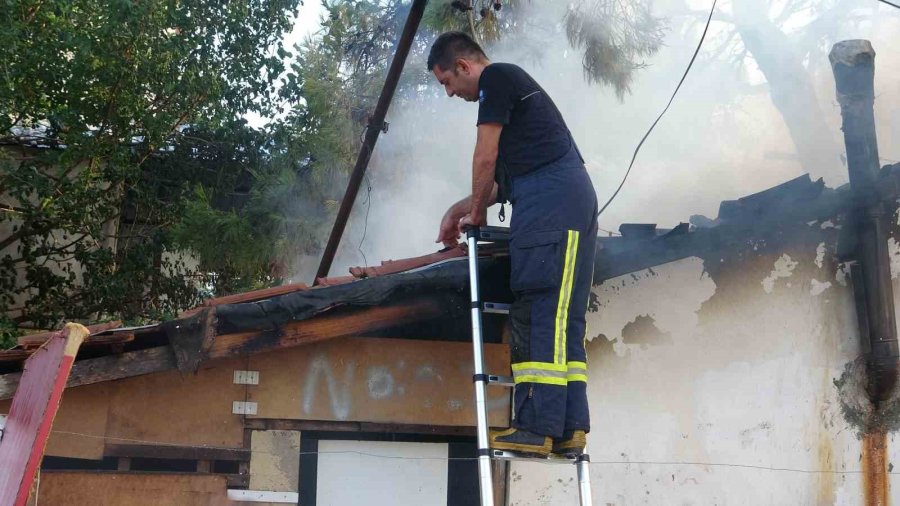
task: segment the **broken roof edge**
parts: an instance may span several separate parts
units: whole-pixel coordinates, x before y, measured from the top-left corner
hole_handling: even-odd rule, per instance
[[[815,222],[823,222],[850,211],[859,206],[862,200],[875,198],[895,206],[900,193],[900,163],[882,167],[876,193],[862,194],[853,191],[848,183],[832,189],[827,187],[821,178],[814,181],[806,174],[770,188],[735,200],[726,200],[721,203],[719,216],[714,220],[698,215],[691,216],[691,227],[684,223],[672,230],[659,230],[652,224],[623,224],[620,230],[638,232],[618,237],[599,237],[593,283],[599,284],[608,279],[693,256],[701,257],[711,250],[743,244],[754,238],[771,236],[788,227]]]

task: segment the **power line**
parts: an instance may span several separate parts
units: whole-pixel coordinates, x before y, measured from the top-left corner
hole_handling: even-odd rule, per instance
[[[366,210],[364,222],[364,229],[357,248],[363,259],[364,266],[368,267],[367,257],[363,251],[362,247],[367,235],[368,222],[371,205],[371,200],[372,184],[367,173],[365,179],[367,187],[366,202]],[[359,137],[360,144],[364,143],[364,136],[369,127],[367,124],[362,130]]]
[[[365,176],[367,186],[366,205],[366,211],[364,221],[364,229],[357,249],[363,258],[365,267],[368,267],[367,257],[363,251],[362,247],[367,235],[367,231],[370,211],[371,207],[371,199],[372,185],[368,175]]]
[[[610,237],[615,235],[616,236],[620,236],[621,234],[617,232],[610,230],[605,229],[600,227],[598,227],[598,230],[602,232],[607,233]]]
[[[887,0],[877,0],[883,3],[898,9],[900,9],[900,5],[893,3]]]
[[[660,120],[670,107],[687,76],[701,48],[706,36],[716,5],[717,0],[714,0],[704,29],[696,49],[685,71],[667,104],[663,110],[652,124],[637,146],[627,170],[621,182],[613,194],[597,214],[600,215],[610,205],[624,185],[632,169],[637,156],[642,146]]]
[[[749,469],[776,472],[787,472],[809,474],[824,474],[843,475],[868,474],[866,470],[851,470],[843,471],[827,469],[810,469],[718,462],[686,461],[630,461],[626,460],[606,461],[593,460],[589,463],[593,466],[607,465],[628,466],[685,466],[718,467]],[[224,450],[245,452],[249,454],[260,454],[277,455],[274,452],[208,445],[194,445],[91,434],[70,431],[52,430],[52,433],[69,435],[97,439],[149,445],[212,450]],[[475,461],[479,457],[422,457],[382,454],[352,450],[333,450],[331,451],[301,451],[296,454],[321,456],[336,455],[353,455],[387,459],[414,460]],[[891,475],[900,475],[900,472],[891,471],[884,474]]]

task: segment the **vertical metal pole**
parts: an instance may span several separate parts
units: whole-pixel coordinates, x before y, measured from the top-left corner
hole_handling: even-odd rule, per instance
[[[590,478],[589,474],[590,462],[588,455],[582,455],[576,463],[579,488],[579,498],[581,506],[592,506],[592,501]]]
[[[411,7],[380,95],[373,114],[369,121],[356,163],[349,179],[348,184],[316,274],[313,284],[318,284],[318,279],[327,276],[330,269],[344,230],[380,132],[384,127],[384,121],[413,41],[424,12],[428,0],[414,0]]]
[[[471,313],[474,365],[474,382],[476,404],[478,457],[481,500],[481,506],[493,506],[494,497],[488,435],[488,426],[484,374],[483,343],[481,309],[478,269],[477,229],[470,229],[467,233],[470,286],[471,298]]]

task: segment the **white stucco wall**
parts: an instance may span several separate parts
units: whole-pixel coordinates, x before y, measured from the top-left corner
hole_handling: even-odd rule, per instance
[[[833,259],[834,232],[811,224],[824,240],[792,248],[760,247],[750,244],[732,258],[689,258],[606,281],[592,290],[600,307],[588,314],[589,397],[593,428],[588,439],[594,505],[781,505],[864,504],[859,428],[843,416],[840,399],[865,402],[859,385],[847,380],[839,390],[835,383],[861,352],[850,284]],[[509,505],[578,505],[575,468],[516,462],[511,467]],[[888,434],[888,462],[896,461],[900,451],[892,433]],[[900,504],[899,484],[891,492],[894,504]]]

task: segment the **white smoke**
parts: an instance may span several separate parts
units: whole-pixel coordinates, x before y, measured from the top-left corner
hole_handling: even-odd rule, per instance
[[[734,51],[716,52],[734,32],[731,2],[720,2],[705,45],[672,106],[642,148],[629,179],[615,201],[600,218],[600,227],[615,231],[622,222],[656,223],[668,228],[696,213],[715,218],[720,202],[758,192],[804,173],[784,120],[771,101],[767,82],[750,55],[733,64]],[[433,242],[444,209],[469,192],[477,105],[447,98],[435,82],[433,88],[389,111],[390,130],[378,142],[368,173],[372,188],[370,205],[366,204],[366,184],[362,188],[331,275],[344,274],[348,266],[425,254],[441,247]],[[637,74],[631,94],[620,104],[611,89],[585,83],[578,52],[570,48],[559,24],[567,2],[545,1],[520,3],[533,23],[542,25],[539,58],[534,58],[535,33],[509,37],[485,48],[491,60],[518,63],[546,89],[563,114],[587,162],[601,205],[608,199],[623,176],[636,145],[667,102],[697,44],[711,1],[661,2],[654,13],[667,18],[671,29],[664,47]],[[780,25],[803,62],[815,85],[817,101],[834,138],[822,141],[822,149],[839,154],[844,152],[840,119],[827,52],[839,40],[858,38],[871,40],[876,52],[876,114],[881,155],[885,163],[900,160],[900,58],[893,51],[900,28],[900,11],[872,0],[828,0],[852,13],[857,21],[817,15],[811,10],[799,12]],[[846,168],[837,155],[810,174],[833,187],[847,182]],[[775,1],[769,16],[776,17],[782,4]],[[497,208],[491,208],[488,217],[496,225]],[[741,50],[740,37],[735,35],[737,51]]]

